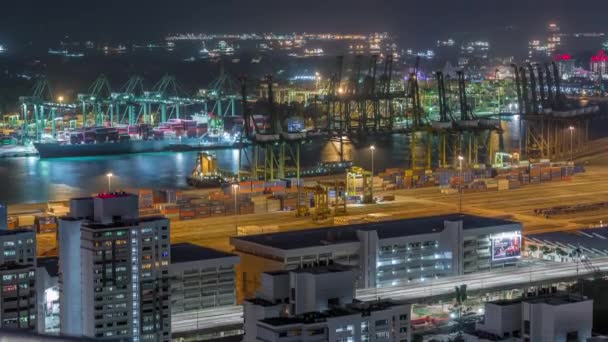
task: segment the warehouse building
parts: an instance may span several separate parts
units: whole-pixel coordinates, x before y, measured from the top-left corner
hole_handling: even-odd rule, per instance
[[[241,258],[238,274],[246,298],[254,295],[261,283],[261,274],[266,271],[291,270],[335,263],[354,267],[358,271],[355,281],[357,288],[393,286],[409,282],[423,281],[427,279],[466,274],[515,265],[521,254],[521,224],[510,220],[461,214],[446,215],[323,228],[298,231],[235,237],[231,238],[231,243]]]

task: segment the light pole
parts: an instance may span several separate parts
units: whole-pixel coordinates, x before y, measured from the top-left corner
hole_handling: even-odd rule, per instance
[[[371,155],[371,196],[372,204],[374,201],[374,157],[375,147],[373,144],[371,147],[370,145]]]
[[[111,173],[107,173],[107,175],[106,175],[108,179],[108,193],[112,192],[111,191],[111,179],[113,176],[113,174]]]
[[[462,172],[462,162],[464,158],[464,157],[460,155],[458,156],[459,166],[459,213],[462,213],[462,185],[464,182],[464,180]]]
[[[570,161],[573,161],[573,136],[574,128],[571,124],[571,126],[569,126],[570,136]]]
[[[235,235],[238,235],[238,213],[237,202],[237,198],[239,187],[239,185],[237,184],[233,184],[232,187],[234,195],[234,205],[235,225]]]

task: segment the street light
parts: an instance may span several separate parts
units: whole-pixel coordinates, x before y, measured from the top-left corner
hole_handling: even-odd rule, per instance
[[[370,146],[371,154],[371,192],[372,202],[374,202],[374,158],[375,146],[373,145]]]
[[[64,97],[63,96],[59,96],[57,99],[59,103],[63,103],[64,99]]]
[[[107,173],[107,175],[106,175],[108,179],[108,193],[112,192],[111,191],[111,179],[113,176],[113,174],[111,173]]]
[[[569,126],[570,136],[570,161],[573,161],[573,136],[574,128],[571,124],[571,126]]]
[[[459,166],[459,213],[463,212],[462,211],[462,185],[464,182],[464,180],[462,172],[462,162],[464,159],[464,157],[460,155],[458,156]]]
[[[238,235],[238,215],[237,202],[237,198],[239,187],[239,185],[237,184],[232,184],[232,187],[234,195],[234,205],[235,225],[235,235]]]

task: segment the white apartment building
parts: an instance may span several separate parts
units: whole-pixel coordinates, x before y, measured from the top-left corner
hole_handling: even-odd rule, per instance
[[[71,199],[70,216],[59,220],[59,266],[61,333],[70,336],[83,336],[98,339],[126,339],[134,341],[171,341],[171,324],[169,290],[170,234],[169,221],[163,217],[138,218],[138,197],[124,193],[110,193],[88,198]]]
[[[33,330],[37,327],[36,282],[35,272],[36,268],[36,236],[35,231],[24,229],[16,230],[0,230],[0,328],[7,328]]]
[[[370,302],[361,302],[354,300],[355,291],[354,282],[356,275],[352,268],[333,264],[331,265],[288,271],[270,272],[262,274],[263,286],[257,296],[244,302],[245,329],[244,341],[327,341],[338,342],[371,341],[391,341],[408,342],[410,335],[410,304],[381,300]]]

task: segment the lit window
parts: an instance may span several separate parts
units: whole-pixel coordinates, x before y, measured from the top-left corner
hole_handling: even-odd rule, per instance
[[[6,285],[5,287],[4,285],[2,291],[5,292],[9,292],[16,291],[17,289],[17,285]]]

